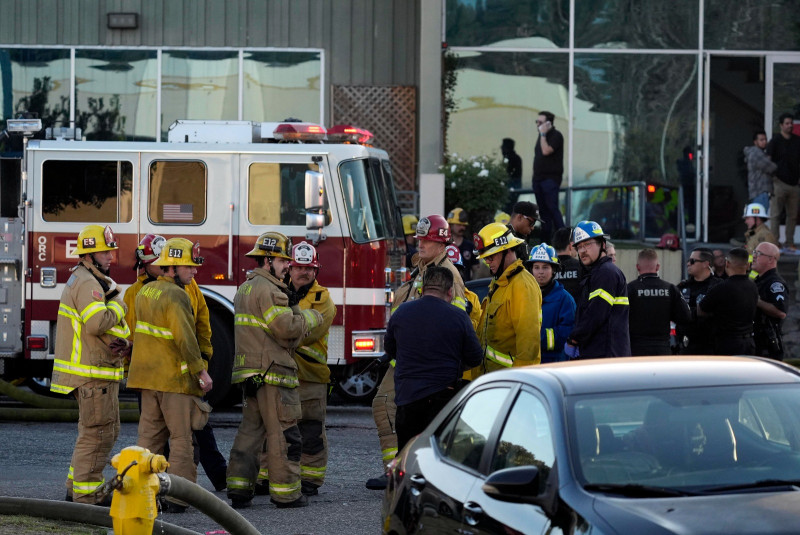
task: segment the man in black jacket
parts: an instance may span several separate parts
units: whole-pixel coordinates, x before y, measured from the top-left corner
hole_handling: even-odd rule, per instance
[[[773,183],[774,189],[770,204],[769,212],[771,216],[770,229],[776,237],[780,238],[779,226],[780,218],[785,209],[786,218],[785,239],[785,251],[791,254],[795,254],[794,234],[800,199],[800,188],[798,184],[800,177],[800,137],[793,134],[794,118],[791,114],[785,113],[778,118],[780,133],[772,138],[767,146],[767,153],[777,166],[774,175]]]
[[[572,230],[570,227],[563,227],[554,232],[552,245],[556,251],[558,257],[560,269],[554,278],[559,281],[573,298],[577,301],[580,291],[580,281],[582,273],[582,268],[579,260],[576,258],[574,249],[570,243]]]
[[[754,325],[754,336],[757,355],[769,357],[778,360],[784,360],[784,349],[781,329],[783,320],[786,316],[787,307],[787,290],[786,283],[777,272],[777,264],[780,254],[778,247],[768,242],[761,242],[755,249],[753,253],[753,270],[760,274],[755,280],[759,293],[759,297]]]
[[[701,247],[693,250],[687,262],[687,272],[689,277],[678,285],[682,297],[689,307],[691,315],[691,321],[684,325],[678,325],[676,330],[681,354],[690,355],[710,355],[714,353],[710,318],[697,316],[697,306],[705,297],[709,290],[723,281],[714,275],[712,269],[714,254],[711,249]]]
[[[627,289],[630,306],[629,323],[632,356],[659,355],[670,355],[670,323],[683,324],[690,322],[691,316],[688,306],[683,300],[679,291],[674,285],[662,279],[657,275],[660,267],[656,250],[649,248],[639,252],[636,267],[640,277],[629,283]]]

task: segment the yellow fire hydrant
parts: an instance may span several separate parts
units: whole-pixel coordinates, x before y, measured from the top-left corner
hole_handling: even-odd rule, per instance
[[[131,535],[152,534],[154,521],[158,513],[156,499],[159,489],[159,480],[156,474],[166,471],[169,464],[163,455],[154,454],[144,448],[133,446],[124,449],[112,459],[111,464],[118,471],[116,489],[113,495],[110,511],[114,533],[118,535]]]

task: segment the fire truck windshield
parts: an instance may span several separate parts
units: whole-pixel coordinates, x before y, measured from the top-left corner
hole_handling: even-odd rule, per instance
[[[355,242],[361,243],[383,239],[391,235],[386,212],[386,204],[380,183],[380,177],[376,177],[367,160],[344,161],[339,167],[351,236]]]

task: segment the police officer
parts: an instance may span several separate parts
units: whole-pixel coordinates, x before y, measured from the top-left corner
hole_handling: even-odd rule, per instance
[[[697,305],[703,300],[710,289],[721,283],[722,279],[714,276],[712,270],[714,255],[711,249],[701,247],[693,249],[687,262],[687,268],[688,278],[677,285],[683,299],[688,305],[691,315],[690,322],[682,325],[677,325],[676,332],[679,342],[680,354],[693,355],[714,355],[712,329],[709,318],[697,315]]]
[[[245,254],[256,261],[257,267],[247,275],[247,279],[238,289],[234,299],[235,321],[235,354],[231,383],[243,383],[243,403],[242,420],[232,446],[228,469],[228,496],[234,509],[251,506],[259,469],[259,457],[265,437],[268,445],[269,489],[271,500],[279,508],[305,507],[309,503],[301,489],[300,466],[302,443],[298,422],[302,415],[296,362],[293,357],[293,351],[307,334],[323,322],[322,316],[316,309],[303,310],[292,300],[287,286],[289,265],[292,259],[290,239],[282,233],[270,231],[259,235],[253,249]]]
[[[523,261],[529,257],[529,249],[527,241],[535,228],[536,222],[540,219],[538,205],[527,201],[519,201],[513,205],[508,226],[512,230],[514,235],[522,241],[515,251],[517,259]]]
[[[639,252],[636,267],[640,277],[628,284],[627,291],[629,302],[629,328],[631,344],[631,352],[632,356],[659,355],[670,355],[670,322],[682,325],[691,321],[691,314],[678,289],[672,284],[661,279],[658,275],[660,267],[656,250],[650,247]]]
[[[484,351],[483,372],[489,372],[506,368],[541,363],[540,335],[542,295],[538,284],[532,275],[523,267],[523,260],[516,257],[517,246],[525,243],[513,234],[511,229],[499,223],[490,223],[473,237],[479,257],[486,262],[493,277],[487,296],[482,303],[483,309],[479,329],[479,337]]]
[[[199,253],[199,245],[182,238],[173,238],[166,241],[159,257],[153,264],[162,268],[162,275],[155,281],[144,286],[136,296],[135,305],[137,321],[127,387],[141,389],[141,415],[139,423],[137,445],[161,454],[168,439],[170,444],[169,472],[196,483],[197,470],[194,460],[192,432],[203,428],[207,422],[210,409],[200,398],[214,386],[207,372],[207,362],[202,357],[196,332],[195,319],[190,299],[184,288],[190,284],[203,260]],[[187,507],[186,503],[170,499],[163,504],[167,512],[184,512]]]
[[[74,267],[61,296],[58,312],[55,357],[51,382],[51,391],[61,394],[72,394],[77,398],[79,412],[78,435],[73,452],[67,480],[67,500],[85,504],[110,505],[110,496],[105,499],[95,493],[104,483],[103,469],[108,462],[120,428],[118,399],[119,385],[124,373],[122,355],[114,353],[109,345],[118,338],[126,338],[130,332],[125,321],[125,306],[114,281],[109,276],[109,270],[117,245],[111,228],[88,224],[78,235],[76,252],[81,261]]]
[[[704,299],[698,305],[697,310],[698,316],[709,316],[713,319],[714,333],[714,355],[732,355],[753,354],[755,350],[753,335],[753,324],[759,298],[758,288],[748,276],[749,264],[749,254],[745,248],[735,248],[728,252],[726,260],[726,271],[729,277],[716,286],[710,289]]]
[[[421,218],[417,225],[415,237],[418,244],[418,259],[410,280],[398,288],[391,308],[392,312],[404,303],[421,297],[422,283],[425,271],[430,267],[437,266],[446,267],[454,276],[454,295],[451,304],[466,311],[467,307],[464,284],[456,268],[448,257],[446,246],[452,242],[449,224],[444,217],[436,214]],[[386,372],[372,402],[373,416],[378,432],[383,462],[385,466],[395,457],[398,451],[395,424],[396,410],[394,384],[394,367],[392,363]],[[387,479],[385,474],[371,478],[366,483],[366,487],[372,490],[381,490],[386,487]]]
[[[777,272],[777,263],[780,256],[780,250],[773,244],[763,242],[756,246],[753,256],[753,270],[759,273],[755,281],[759,293],[759,297],[754,324],[754,336],[757,355],[765,356],[778,360],[784,359],[784,349],[781,330],[783,320],[786,316],[787,306],[787,294],[786,283]]]
[[[627,356],[631,355],[628,323],[629,307],[625,278],[621,270],[614,265],[611,258],[606,254],[606,241],[609,237],[595,221],[580,221],[573,230],[573,242],[585,271],[581,283],[581,292],[577,304],[576,322],[571,335],[564,349],[568,358],[597,358]]]
[[[571,240],[572,228],[568,227],[563,227],[554,233],[552,245],[557,253],[559,265],[560,269],[556,271],[556,278],[564,287],[574,299],[578,298],[580,291],[580,281],[582,273],[582,268],[580,262],[576,257],[576,253],[570,241]]]

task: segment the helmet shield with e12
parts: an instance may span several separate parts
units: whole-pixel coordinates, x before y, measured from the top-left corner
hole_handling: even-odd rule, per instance
[[[184,238],[172,238],[166,241],[159,257],[153,264],[156,266],[181,266],[179,265],[196,267],[202,265],[204,258],[200,256],[200,247],[199,242],[192,244],[192,242]]]
[[[514,235],[511,229],[501,223],[490,223],[482,228],[479,233],[473,234],[473,240],[475,244],[476,254],[482,259],[502,251],[514,248],[525,241]]]

